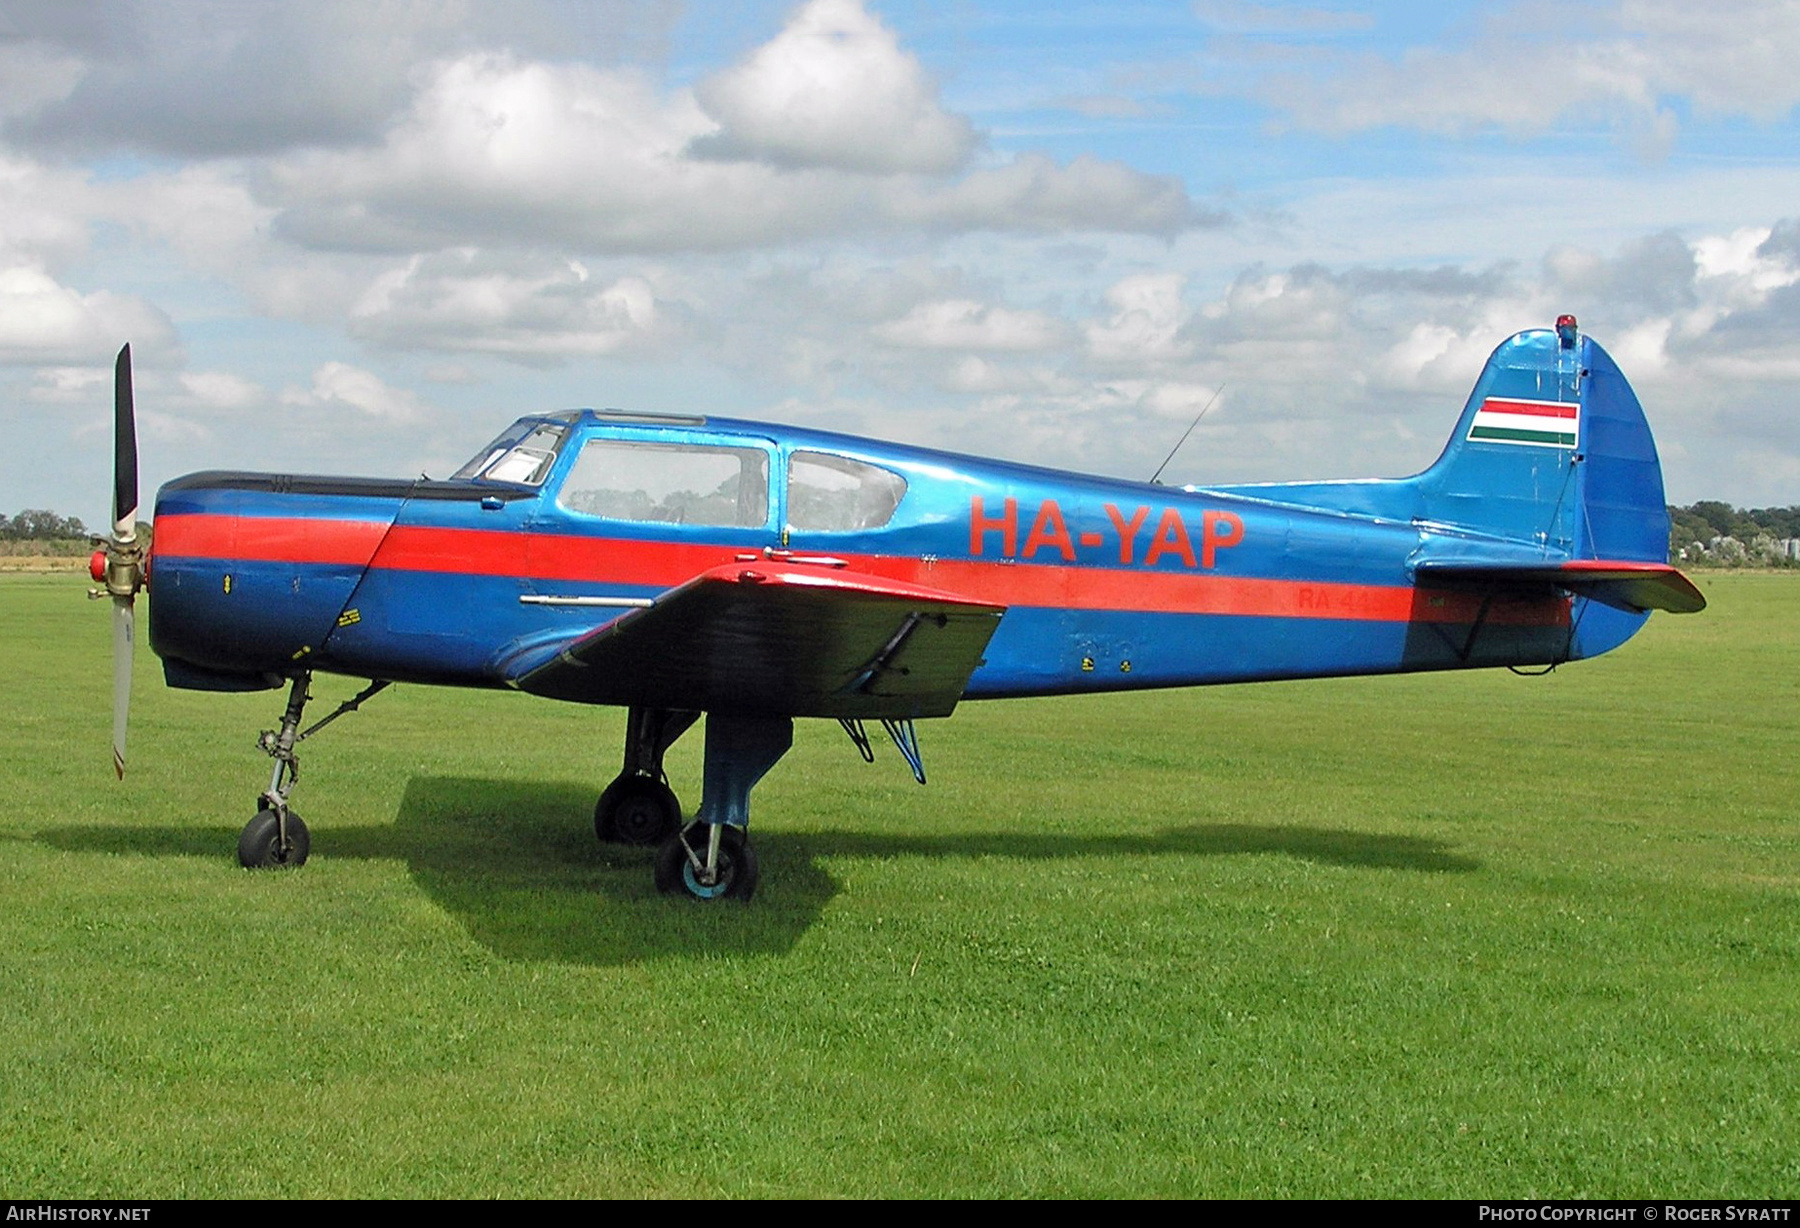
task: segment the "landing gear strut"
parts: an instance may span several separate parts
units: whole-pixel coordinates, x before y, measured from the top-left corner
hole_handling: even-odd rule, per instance
[[[279,731],[264,731],[258,745],[276,761],[269,787],[259,798],[259,811],[241,832],[238,848],[239,863],[246,868],[271,868],[303,865],[310,850],[310,835],[298,814],[289,808],[288,798],[300,772],[294,748],[300,737],[298,729],[309,694],[310,673],[303,673],[292,680],[288,701]]]
[[[310,835],[299,815],[287,803],[299,775],[296,745],[391,684],[379,679],[303,732],[299,727],[310,692],[311,672],[294,676],[280,729],[262,732],[257,745],[275,761],[268,789],[259,796],[257,813],[241,832],[238,848],[239,863],[246,868],[298,867],[306,862],[310,848]]]
[[[659,844],[675,832],[681,823],[681,806],[669,784],[662,765],[665,752],[694,724],[700,714],[692,711],[633,707],[629,710],[623,770],[601,793],[594,811],[594,830],[599,841],[644,846]]]
[[[679,889],[695,899],[707,900],[728,897],[750,900],[756,890],[761,870],[747,837],[749,792],[792,745],[793,721],[785,717],[752,717],[713,713],[707,718],[703,795],[699,818],[663,841],[655,857],[655,884],[665,894]]]

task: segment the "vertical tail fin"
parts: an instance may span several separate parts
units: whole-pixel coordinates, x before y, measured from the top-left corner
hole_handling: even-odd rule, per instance
[[[1640,403],[1618,367],[1598,344],[1577,334],[1573,317],[1563,317],[1556,330],[1520,333],[1501,345],[1489,360],[1440,459],[1415,481],[1426,535],[1413,563],[1420,578],[1493,584],[1551,584],[1589,602],[1577,617],[1570,655],[1596,656],[1630,637],[1651,609],[1690,613],[1705,607],[1704,596],[1667,561],[1669,525],[1657,452]]]
[[[1641,406],[1619,368],[1600,346],[1578,333],[1573,317],[1562,317],[1556,329],[1521,332],[1504,342],[1489,356],[1443,453],[1431,467],[1413,478],[1227,487],[1222,490],[1324,509],[1414,524],[1421,535],[1408,567],[1417,578],[1491,586],[1555,587],[1610,609],[1584,613],[1572,655],[1594,655],[1628,638],[1651,608],[1690,613],[1705,607],[1704,596],[1666,560],[1669,526],[1657,452]]]
[[[1573,319],[1565,317],[1559,329],[1519,333],[1497,348],[1479,377],[1452,438],[1438,461],[1417,479],[1421,511],[1427,520],[1538,546],[1545,560],[1603,560],[1667,563],[1668,522],[1657,452],[1641,407],[1619,368],[1598,344],[1575,333]]]

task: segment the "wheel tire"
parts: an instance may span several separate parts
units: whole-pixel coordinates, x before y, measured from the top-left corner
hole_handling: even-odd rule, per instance
[[[609,784],[597,801],[594,813],[595,836],[603,843],[620,843],[637,846],[651,846],[665,840],[680,828],[681,812],[679,800],[669,786],[654,776],[622,775]]]
[[[700,882],[683,843],[683,834],[691,832],[697,848],[707,839],[706,825],[697,821],[668,838],[658,847],[653,875],[657,889],[665,894],[680,891],[691,898],[704,901],[725,898],[751,899],[760,880],[760,867],[753,849],[741,829],[728,826],[721,832],[718,881],[710,886]]]
[[[241,833],[238,848],[239,865],[249,869],[297,867],[304,864],[309,854],[310,838],[307,827],[296,812],[289,810],[287,820],[290,847],[284,856],[279,847],[280,820],[273,810],[263,809],[249,822]]]

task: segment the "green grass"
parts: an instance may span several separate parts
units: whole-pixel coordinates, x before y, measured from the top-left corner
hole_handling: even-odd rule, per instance
[[[1533,680],[1486,672],[970,706],[921,730],[932,784],[919,790],[889,747],[867,768],[831,724],[810,721],[754,799],[764,885],[755,903],[706,906],[654,894],[647,852],[596,846],[588,815],[620,755],[621,717],[517,696],[397,688],[306,744],[296,804],[313,829],[313,861],[296,873],[241,872],[234,840],[268,774],[252,739],[279,716],[281,695],[213,696],[167,690],[144,652],[125,783],[109,767],[108,619],[70,576],[0,577],[0,653],[7,672],[0,775],[0,1186],[8,1197],[637,1195],[1788,1196],[1800,1182],[1800,833],[1795,718],[1800,689],[1800,579],[1708,574],[1708,613],[1657,619],[1622,651]],[[671,773],[690,807],[698,798],[697,736],[671,754]],[[320,701],[347,698],[355,682],[324,679]]]

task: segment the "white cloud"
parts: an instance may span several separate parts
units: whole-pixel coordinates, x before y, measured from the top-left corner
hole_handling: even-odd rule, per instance
[[[1741,115],[1765,122],[1781,119],[1800,103],[1800,82],[1793,68],[1800,59],[1800,4],[1793,0],[1740,0],[1728,6],[1706,7],[1675,0],[1622,0],[1618,20],[1621,36],[1643,46],[1643,76],[1657,89],[1691,98],[1702,114]]]
[[[0,91],[0,120],[29,114],[48,104],[66,97],[75,87],[84,73],[83,59],[36,40],[0,43],[0,81],[6,84]]]
[[[749,159],[786,167],[823,167],[860,172],[946,174],[962,168],[977,144],[968,119],[945,112],[917,59],[901,49],[895,34],[854,0],[812,0],[795,13],[784,30],[738,66],[702,82],[696,90],[701,105],[721,128],[697,139],[691,148],[700,156]]]
[[[422,374],[423,378],[429,382],[448,385],[466,385],[478,383],[480,379],[473,369],[466,364],[455,362],[447,362],[429,366]]]
[[[1043,154],[1024,154],[1001,166],[977,171],[956,182],[941,185],[905,179],[889,186],[877,206],[895,223],[954,230],[1081,231],[1170,235],[1195,227],[1222,224],[1223,215],[1201,211],[1189,198],[1180,180],[1174,176],[1150,175],[1119,163],[1081,156],[1062,166]]]
[[[428,416],[428,407],[412,392],[390,387],[373,373],[338,361],[329,361],[316,368],[308,389],[290,388],[282,393],[280,400],[288,409],[308,413],[350,411],[353,417],[389,424],[411,424]]]
[[[417,257],[375,279],[351,310],[350,333],[391,347],[493,353],[524,361],[554,361],[574,356],[613,353],[653,338],[658,322],[657,298],[651,283],[641,276],[623,276],[605,285],[595,284],[581,262],[508,261],[466,249],[430,257]]]
[[[274,164],[263,192],[280,207],[276,231],[301,245],[355,251],[413,251],[441,246],[551,244],[600,253],[714,251],[907,229],[1143,232],[1168,235],[1207,222],[1176,177],[1145,174],[1115,162],[1080,156],[1064,167],[1041,155],[1025,155],[957,177],[922,173],[879,175],[847,171],[822,159],[814,164],[695,157],[690,143],[715,129],[690,92],[658,93],[637,73],[479,53],[437,65],[427,75],[406,117],[388,131],[379,149],[319,150]],[[865,138],[878,147],[886,137],[877,130]]]
[[[268,400],[268,394],[260,385],[229,372],[221,371],[181,372],[177,378],[180,387],[194,407],[210,411],[240,411],[265,404]]]
[[[1377,388],[1426,391],[1448,397],[1468,391],[1496,344],[1529,320],[1543,318],[1513,310],[1510,323],[1495,324],[1491,319],[1469,322],[1419,321],[1365,364],[1356,364],[1353,354],[1344,355],[1350,364],[1344,372],[1353,379],[1358,375]]]
[[[1237,279],[1229,289],[1224,306],[1224,315],[1238,335],[1270,339],[1325,339],[1339,334],[1354,297],[1343,282],[1318,266],[1305,266],[1291,270],[1264,275],[1259,269]]]
[[[960,357],[944,376],[943,386],[953,392],[983,394],[1004,392],[1067,396],[1072,391],[1071,382],[1056,371],[1041,365],[1021,365],[997,361],[989,357],[971,354]]]
[[[1031,351],[1047,349],[1058,344],[1065,335],[1065,325],[1043,313],[1013,310],[965,299],[921,303],[902,318],[876,327],[872,335],[886,344],[903,348],[999,351]]]
[[[58,283],[43,268],[26,263],[0,269],[0,362],[31,364],[76,364],[114,353],[123,342],[135,340],[147,346],[173,346],[174,330],[166,315],[140,298],[103,291],[84,294]]]
[[[242,270],[249,263],[264,264],[287,254],[272,252],[267,232],[276,210],[255,200],[242,169],[214,164],[186,166],[167,174],[148,174],[96,187],[93,194],[109,215],[132,226],[139,234],[167,244],[192,266],[216,274]]]
[[[1746,227],[1726,235],[1704,236],[1694,244],[1694,259],[1699,277],[1730,282],[1745,301],[1760,302],[1772,290],[1794,284],[1800,277],[1800,263],[1791,252],[1771,248],[1772,227]]]
[[[111,366],[47,366],[37,368],[33,373],[33,383],[28,395],[32,401],[43,404],[71,404],[98,405],[111,395],[113,372]]]
[[[0,260],[26,261],[54,265],[68,261],[87,249],[88,237],[85,220],[94,210],[93,195],[83,176],[50,168],[0,150]]]
[[[1510,4],[1492,13],[1474,38],[1460,45],[1410,47],[1393,57],[1362,53],[1310,64],[1306,71],[1274,74],[1265,85],[1264,98],[1305,125],[1341,134],[1388,124],[1451,136],[1493,128],[1521,135],[1544,132],[1562,123],[1609,126],[1634,135],[1649,149],[1667,149],[1678,126],[1670,103],[1685,99],[1703,116],[1743,116],[1762,122],[1781,120],[1800,104],[1800,78],[1791,69],[1800,56],[1800,4],[1793,0],[1750,0],[1723,7],[1696,6],[1683,0],[1628,0],[1618,3]]]
[[[1107,290],[1105,298],[1112,311],[1105,323],[1090,323],[1086,329],[1089,352],[1101,363],[1155,362],[1181,358],[1189,351],[1179,335],[1189,313],[1182,300],[1185,278],[1177,273],[1139,274],[1122,280]]]
[[[455,42],[471,15],[462,0],[410,0],[403,4],[372,4],[349,0],[324,0],[278,5],[247,5],[211,0],[169,4],[130,0],[106,5],[42,5],[80,14],[71,21],[45,20],[46,12],[30,14],[42,67],[34,84],[39,103],[9,126],[13,139],[37,145],[90,150],[130,149],[199,157],[263,153],[293,145],[352,142],[372,133],[405,95],[407,70],[416,57]]]

